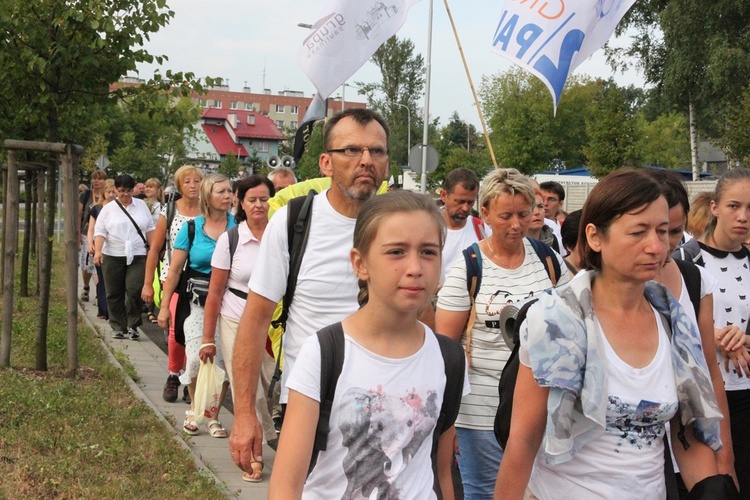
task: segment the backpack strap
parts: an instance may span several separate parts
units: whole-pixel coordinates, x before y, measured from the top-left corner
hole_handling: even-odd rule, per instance
[[[319,452],[327,450],[327,440],[330,427],[329,423],[337,382],[343,367],[345,346],[344,339],[344,334],[341,322],[339,322],[324,328],[317,332],[320,349],[321,360],[320,383],[320,410],[315,435],[312,454],[308,472],[309,476],[317,462]]]
[[[691,261],[675,259],[674,262],[678,267],[683,278],[697,319],[699,315],[701,296],[701,275],[697,265]]]
[[[479,241],[480,241],[486,238],[486,233],[484,223],[481,219],[470,215],[472,221],[475,233]]]
[[[696,238],[690,240],[675,251],[671,256],[676,260],[689,260],[702,267],[705,267],[705,263],[702,257],[700,245]]]
[[[555,251],[550,246],[543,242],[532,238],[527,238],[538,257],[544,266],[553,287],[555,287],[561,276],[561,268]]]
[[[289,273],[287,277],[287,284],[285,294],[282,300],[282,309],[278,318],[272,321],[271,325],[275,328],[282,327],[282,341],[285,332],[289,309],[296,288],[297,280],[310,231],[313,198],[318,193],[312,188],[305,197],[292,198],[287,204],[287,221],[288,249],[290,261]],[[270,398],[276,385],[281,379],[281,356],[277,356],[275,370],[269,386],[268,393]]]
[[[442,497],[438,479],[437,462],[437,455],[439,439],[455,422],[459,412],[464,384],[464,376],[466,372],[466,359],[461,346],[457,341],[440,334],[435,334],[443,358],[446,381],[440,413],[433,435],[431,458],[434,481],[433,489],[438,494],[438,498]]]
[[[239,225],[235,225],[227,231],[229,248],[230,258],[230,268],[238,245],[239,239]]]
[[[481,253],[478,243],[475,242],[469,247],[462,251],[466,264],[467,280],[466,280],[471,306],[469,316],[466,327],[466,342],[465,349],[467,361],[470,367],[472,350],[471,343],[471,332],[476,319],[476,307],[475,300],[481,286],[482,270],[482,262]]]

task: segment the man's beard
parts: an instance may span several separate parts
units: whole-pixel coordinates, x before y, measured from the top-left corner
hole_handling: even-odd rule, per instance
[[[452,220],[457,223],[459,223],[467,220],[470,214],[468,213],[463,214],[459,212],[452,215],[450,215],[451,221]]]

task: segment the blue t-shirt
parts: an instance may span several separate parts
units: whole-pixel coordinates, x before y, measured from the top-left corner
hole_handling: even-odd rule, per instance
[[[188,237],[188,223],[182,225],[175,239],[173,248],[185,251],[189,251],[190,267],[199,272],[207,274],[211,273],[211,260],[217,241],[209,237],[204,230],[205,217],[201,215],[194,219],[195,225],[195,236],[191,247],[189,244]],[[234,218],[228,214],[227,230],[236,225]]]

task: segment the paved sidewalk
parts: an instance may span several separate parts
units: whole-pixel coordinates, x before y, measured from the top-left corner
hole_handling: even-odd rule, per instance
[[[79,312],[91,326],[100,332],[103,342],[126,355],[140,377],[136,385],[127,377],[135,394],[142,399],[159,415],[165,418],[165,423],[174,434],[176,439],[182,442],[193,454],[198,467],[212,472],[219,483],[223,483],[227,490],[227,496],[243,499],[266,499],[268,484],[276,452],[264,444],[263,455],[265,466],[263,483],[250,483],[242,480],[242,473],[234,464],[230,456],[228,439],[219,439],[210,437],[202,425],[199,436],[188,436],[182,432],[182,424],[188,406],[180,399],[174,403],[167,403],[162,398],[163,386],[168,374],[167,365],[167,356],[142,332],[138,341],[112,339],[110,327],[106,321],[96,318],[97,310],[92,302],[79,303]],[[235,417],[224,407],[220,414],[220,419],[230,434]],[[113,363],[118,362],[112,357]]]

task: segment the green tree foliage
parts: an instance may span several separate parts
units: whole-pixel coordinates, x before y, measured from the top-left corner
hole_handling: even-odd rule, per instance
[[[217,173],[224,175],[231,180],[240,176],[243,172],[244,168],[237,155],[233,152],[229,152],[222,160],[217,169]]]
[[[623,166],[636,166],[641,162],[636,147],[638,140],[638,131],[631,103],[625,91],[610,81],[604,84],[595,99],[586,118],[586,130],[588,137],[588,142],[582,149],[588,160],[589,169],[594,176],[600,178]]]
[[[305,152],[295,170],[299,179],[303,180],[320,177],[321,175],[318,161],[319,157],[324,151],[325,147],[323,141],[323,122],[319,121],[315,125],[309,141],[306,148]]]
[[[726,131],[728,124],[737,113],[750,69],[750,34],[746,28],[750,23],[750,3],[739,0],[716,0],[709,2],[698,0],[647,0],[637,2],[619,26],[616,33],[635,32],[632,43],[626,48],[608,48],[608,59],[615,68],[627,67],[629,58],[635,58],[635,64],[642,69],[647,80],[673,108],[686,114],[690,103],[695,107],[698,131],[705,137],[721,137]],[[744,127],[750,126],[746,121]]]
[[[596,94],[603,84],[599,81],[575,77],[569,80],[555,116],[547,88],[535,77],[518,67],[504,73],[483,78],[479,93],[484,113],[491,131],[490,136],[498,163],[501,168],[516,168],[527,175],[546,168],[554,158],[559,158],[569,165],[580,165],[586,161],[581,147],[587,143],[586,120]]]
[[[690,147],[687,118],[682,114],[675,112],[659,115],[649,122],[644,112],[639,112],[636,118],[636,126],[638,130],[638,142],[636,148],[640,155],[644,164],[672,168],[684,168],[690,166]]]
[[[733,114],[728,117],[722,143],[732,158],[745,162],[750,161],[750,85],[744,91]]]
[[[169,92],[159,91],[130,96],[123,101],[111,100],[103,110],[100,125],[105,130],[110,147],[111,171],[121,173],[128,173],[141,181],[152,177],[165,178],[186,161],[189,146],[196,136],[194,125],[200,117],[200,109],[187,97],[175,102]]]
[[[87,176],[99,169],[99,165],[96,162],[99,157],[108,155],[108,143],[103,134],[96,134],[85,150],[80,162],[80,170]]]
[[[0,50],[0,105],[4,126],[3,134],[35,134],[20,138],[37,139],[44,136],[51,142],[77,140],[77,122],[83,114],[81,108],[106,99],[110,92],[109,85],[136,68],[136,64],[142,62],[163,62],[164,58],[151,55],[141,46],[151,35],[167,24],[174,13],[166,8],[165,0],[123,0],[116,2],[104,0],[49,0],[30,2],[23,0],[4,0],[0,15],[0,35],[3,40]]]
[[[478,134],[474,126],[460,119],[458,113],[454,112],[446,125],[438,130],[435,145],[440,160],[437,169],[428,176],[428,188],[432,189],[436,187],[442,186],[446,175],[451,171],[457,168],[467,168],[476,172],[480,179],[486,175],[492,167],[491,159],[487,150],[482,136]]]
[[[415,54],[413,41],[406,39],[400,39],[395,36],[389,39],[376,51],[371,60],[380,70],[382,79],[376,83],[356,83],[361,94],[368,95],[368,106],[380,112],[391,127],[390,145],[392,174],[395,168],[400,174],[400,165],[407,165],[409,147],[422,141],[422,123],[418,103],[423,94],[425,81],[424,77],[425,71],[424,62],[421,54]],[[407,144],[409,133],[409,123],[411,127],[411,145]]]

